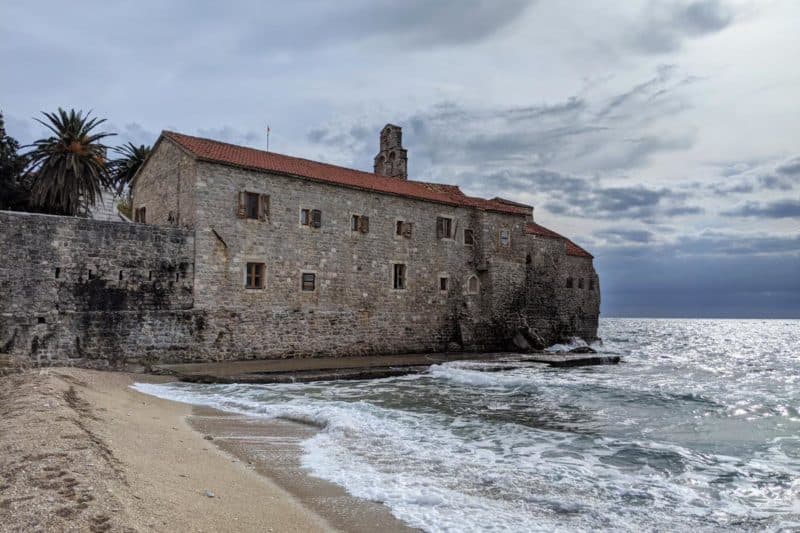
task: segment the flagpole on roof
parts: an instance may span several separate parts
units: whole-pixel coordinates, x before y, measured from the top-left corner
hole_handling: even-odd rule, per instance
[[[267,136],[266,145],[266,151],[269,151],[269,145],[270,131],[270,127],[268,124],[266,130]]]

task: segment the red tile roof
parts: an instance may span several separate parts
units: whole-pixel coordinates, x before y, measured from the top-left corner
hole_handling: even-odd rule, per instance
[[[592,258],[594,257],[587,251],[565,237],[543,226],[529,221],[526,225],[526,234],[535,235],[541,237],[565,241],[566,253],[568,255],[579,257]]]
[[[467,207],[515,215],[528,215],[529,209],[502,202],[466,196],[457,186],[429,183],[391,178],[375,174],[304,159],[172,132],[164,131],[162,136],[178,144],[199,160],[253,170],[271,172],[354,188],[462,207]]]

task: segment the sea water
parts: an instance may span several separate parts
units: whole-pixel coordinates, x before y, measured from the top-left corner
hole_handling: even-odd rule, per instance
[[[533,364],[500,366],[496,363],[458,362],[433,366],[424,374],[376,380],[267,385],[138,384],[137,389],[161,397],[262,417],[277,417],[316,424],[321,430],[303,444],[302,465],[313,475],[337,483],[356,496],[386,504],[399,519],[427,531],[633,531],[800,530],[800,320],[689,320],[603,319],[599,333],[604,342],[593,346],[601,353],[623,356],[622,364],[562,369]]]

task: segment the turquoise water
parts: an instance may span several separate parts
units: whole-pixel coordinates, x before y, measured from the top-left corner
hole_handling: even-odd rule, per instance
[[[141,390],[160,396],[258,416],[294,419],[317,424],[322,431],[304,443],[303,466],[315,475],[342,485],[354,495],[385,503],[400,519],[428,531],[633,531],[800,530],[800,320],[690,320],[602,319],[600,353],[622,355],[624,364],[559,370],[529,363],[498,370],[496,364],[465,362],[433,366],[426,374],[378,380],[282,385],[137,385]]]

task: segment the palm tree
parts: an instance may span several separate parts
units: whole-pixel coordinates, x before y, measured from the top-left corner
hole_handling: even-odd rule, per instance
[[[27,153],[28,163],[26,174],[32,177],[31,204],[47,212],[72,216],[85,213],[101,197],[103,190],[112,184],[106,160],[107,147],[99,141],[115,133],[93,132],[105,119],[90,118],[91,112],[84,114],[73,109],[67,112],[59,107],[58,113],[43,113],[49,122],[35,119],[49,129],[54,135],[36,141],[30,146],[34,149]]]
[[[114,160],[109,163],[111,170],[111,176],[116,188],[117,194],[121,194],[125,188],[129,185],[133,177],[151,152],[152,147],[148,145],[142,145],[136,146],[131,142],[114,149],[121,157]]]

